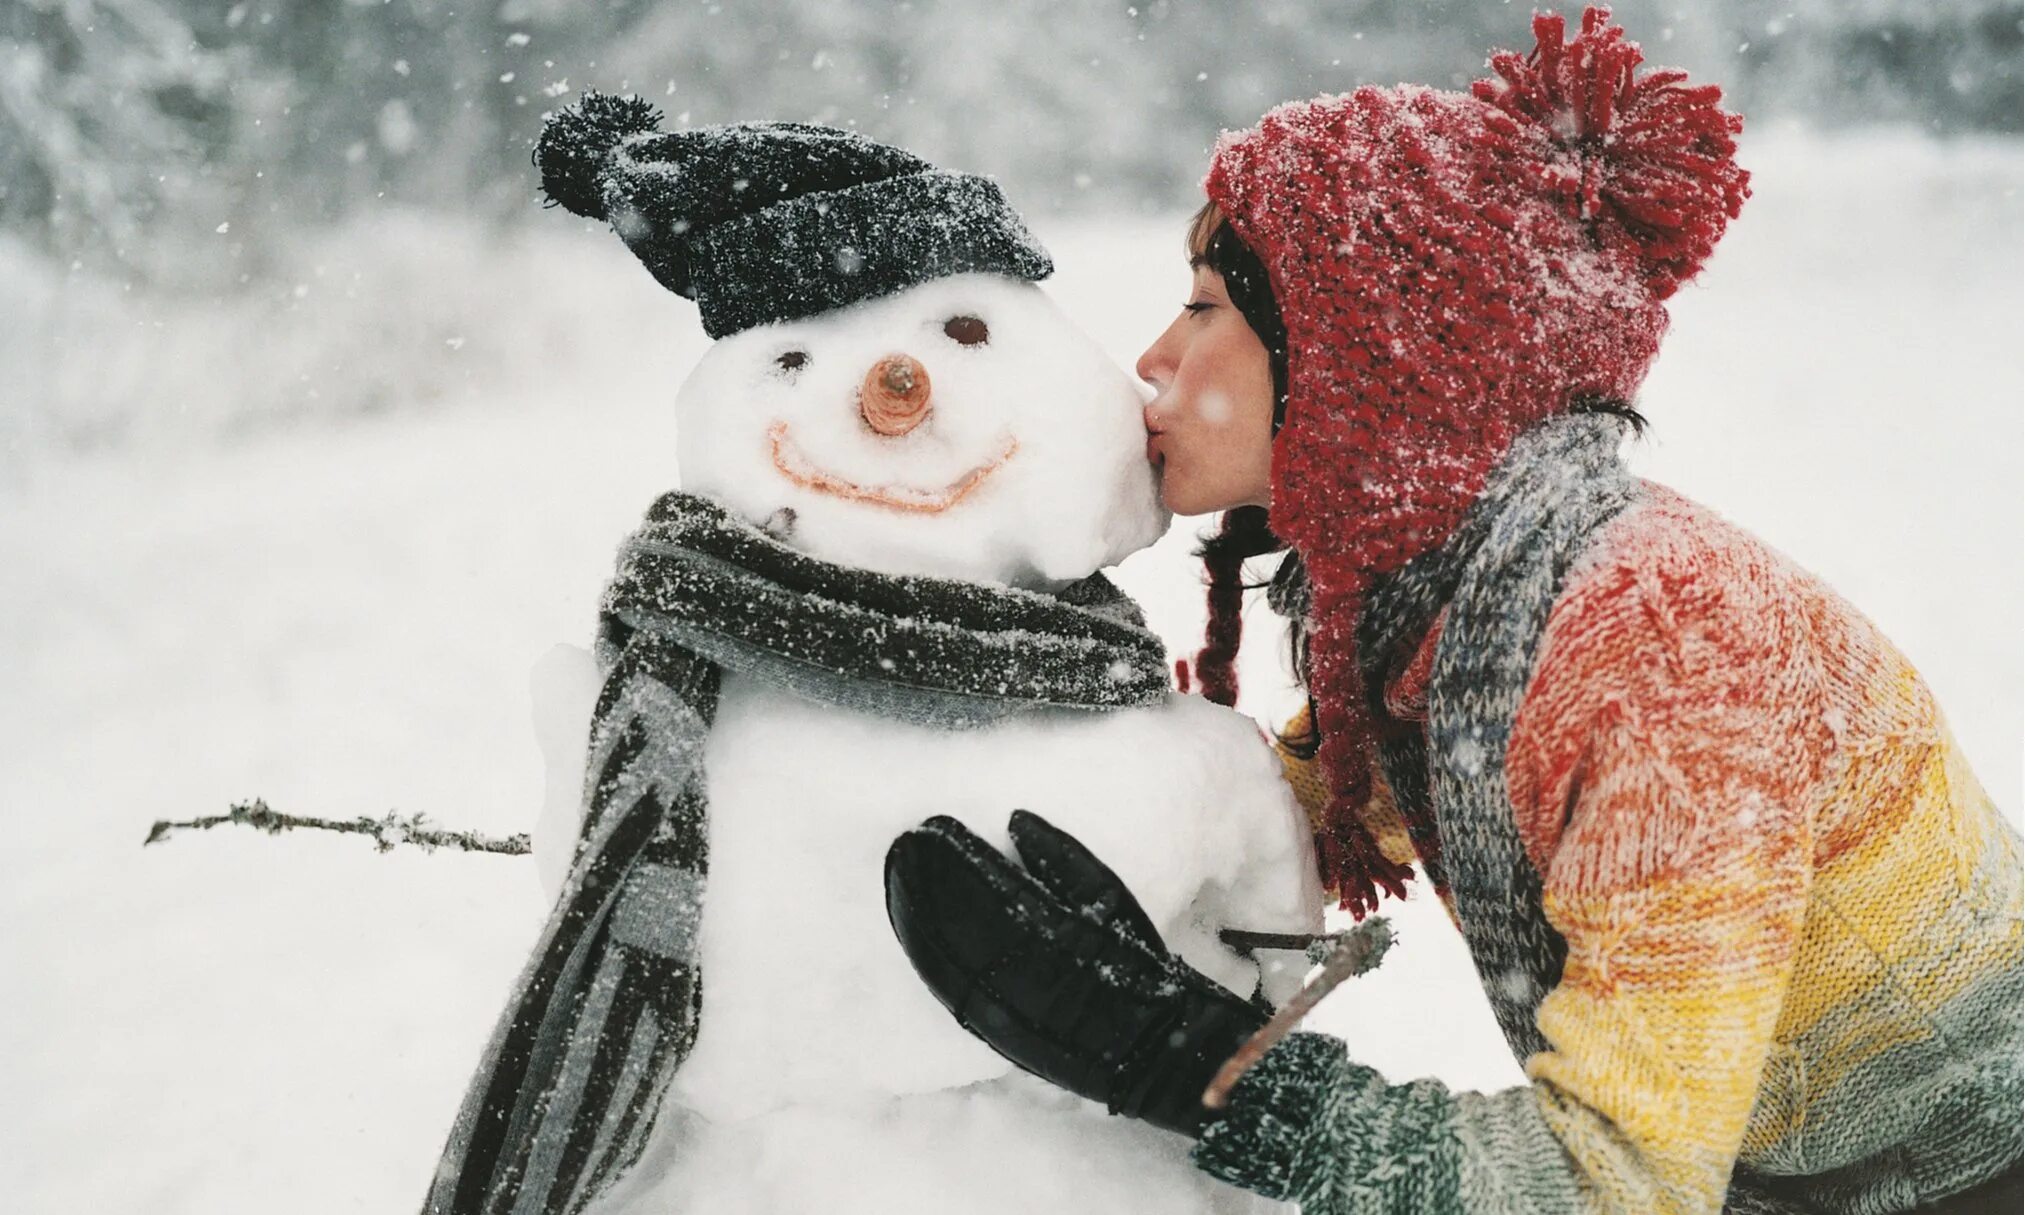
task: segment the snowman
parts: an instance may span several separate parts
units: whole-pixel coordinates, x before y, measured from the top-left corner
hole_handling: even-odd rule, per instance
[[[556,907],[474,1079],[425,1210],[451,1212],[1211,1212],[1273,1207],[1194,1170],[1183,1139],[1104,1111],[1026,1075],[958,1027],[917,978],[888,926],[881,866],[894,837],[931,815],[951,815],[1003,848],[1010,810],[1038,812],[1111,862],[1178,956],[1236,994],[1276,1005],[1301,983],[1300,953],[1234,953],[1219,931],[1318,933],[1322,906],[1306,823],[1255,726],[1230,710],[1172,691],[1162,646],[1100,570],[1158,539],[1168,524],[1145,453],[1139,390],[1035,285],[1053,266],[993,184],[833,128],[771,122],[662,132],[644,103],[592,94],[550,118],[537,151],[549,195],[575,212],[604,217],[663,284],[695,301],[713,344],[678,393],[677,480],[622,548],[592,652],[561,646],[536,668],[537,719],[551,778],[535,848]]]

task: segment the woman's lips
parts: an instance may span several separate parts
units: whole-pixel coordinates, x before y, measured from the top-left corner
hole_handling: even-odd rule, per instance
[[[1146,443],[1146,456],[1149,462],[1157,463],[1163,461],[1164,456],[1160,449],[1160,438],[1164,432],[1158,431],[1149,431]]]

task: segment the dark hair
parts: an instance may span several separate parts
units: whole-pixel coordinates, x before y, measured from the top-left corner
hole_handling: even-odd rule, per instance
[[[1195,554],[1203,561],[1207,577],[1208,618],[1203,646],[1196,656],[1195,670],[1205,697],[1220,704],[1234,705],[1237,693],[1235,658],[1241,642],[1243,596],[1247,590],[1265,589],[1269,607],[1288,622],[1289,659],[1297,681],[1305,689],[1310,685],[1308,632],[1309,582],[1303,560],[1271,531],[1265,508],[1250,506],[1227,510],[1217,531],[1202,538]],[[1308,695],[1309,725],[1300,737],[1281,735],[1281,744],[1300,759],[1312,758],[1320,744],[1313,697]],[[1262,581],[1245,581],[1242,572],[1247,558],[1273,553],[1284,553],[1273,572]]]
[[[1215,203],[1206,203],[1191,220],[1186,242],[1190,265],[1205,265],[1218,273],[1232,302],[1265,347],[1269,357],[1274,389],[1273,427],[1275,434],[1284,420],[1288,389],[1287,332],[1266,268],[1236,232]]]
[[[1215,533],[1202,538],[1196,553],[1205,565],[1209,613],[1203,646],[1196,656],[1195,672],[1205,697],[1221,705],[1234,705],[1238,691],[1235,660],[1241,641],[1244,591],[1265,587],[1270,607],[1288,620],[1290,659],[1296,677],[1304,687],[1308,684],[1307,604],[1308,586],[1304,564],[1270,529],[1268,511],[1255,505],[1226,510]],[[1213,203],[1206,203],[1191,220],[1185,242],[1191,265],[1205,265],[1218,273],[1233,304],[1267,350],[1274,388],[1273,431],[1276,435],[1285,418],[1288,390],[1288,338],[1266,268]],[[1242,568],[1249,557],[1285,552],[1274,572],[1263,582],[1245,582]],[[1305,759],[1320,745],[1310,698],[1310,729],[1301,739],[1283,738],[1282,743]]]
[[[1643,438],[1649,426],[1649,421],[1635,406],[1619,398],[1603,396],[1599,394],[1579,394],[1571,398],[1568,409],[1571,414],[1603,414],[1615,417],[1637,438]]]

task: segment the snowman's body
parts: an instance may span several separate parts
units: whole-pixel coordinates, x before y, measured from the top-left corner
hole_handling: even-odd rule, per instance
[[[1269,974],[1217,942],[1218,929],[1317,932],[1322,908],[1305,822],[1256,726],[1192,696],[1109,713],[1043,708],[960,729],[919,724],[818,702],[728,670],[704,751],[709,857],[699,941],[705,993],[699,1033],[640,1161],[592,1208],[601,1215],[689,1212],[1212,1212],[1270,1207],[1193,1169],[1181,1138],[1117,1117],[1025,1075],[963,1031],[917,979],[887,924],[881,872],[890,841],[928,816],[948,813],[1002,846],[1008,813],[1023,807],[1070,831],[1117,871],[1182,958],[1234,991],[1283,1000],[1301,980],[1299,955],[1280,954]],[[976,274],[936,282],[814,322],[761,328],[718,343],[682,393],[683,488],[711,495],[818,557],[893,573],[930,574],[1043,588],[1080,577],[1156,539],[1165,524],[1144,458],[1136,391],[1034,288]],[[566,836],[594,672],[582,651],[551,659],[543,679],[553,743],[547,854]],[[898,345],[934,383],[939,433],[914,423],[896,437],[851,390]],[[934,349],[943,316],[984,317],[1001,349]],[[1009,373],[1021,376],[1016,397],[984,388]]]
[[[1108,859],[1185,959],[1245,995],[1259,978],[1256,967],[1216,943],[1217,927],[1306,932],[1319,926],[1311,864],[1267,750],[1244,720],[1196,698],[1093,716],[1056,710],[962,732],[915,726],[817,704],[729,675],[704,757],[711,803],[709,879],[701,932],[706,1011],[695,1047],[678,1074],[658,1143],[600,1212],[1056,1212],[1200,1212],[1262,1209],[1249,1197],[1191,1168],[1181,1138],[1123,1119],[1024,1075],[961,1029],[915,976],[887,926],[881,866],[891,839],[932,814],[952,814],[1001,844],[1010,809],[1034,809]],[[1299,980],[1298,961],[1267,976],[1268,995],[1283,999]]]

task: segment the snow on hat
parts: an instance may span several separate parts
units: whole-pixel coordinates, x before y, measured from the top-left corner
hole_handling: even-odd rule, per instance
[[[1370,764],[1380,717],[1363,674],[1399,656],[1357,654],[1356,627],[1371,582],[1444,542],[1520,431],[1586,400],[1630,400],[1648,370],[1667,322],[1663,301],[1697,272],[1748,194],[1748,175],[1733,162],[1741,119],[1719,108],[1717,87],[1689,87],[1678,70],[1634,74],[1644,56],[1602,8],[1588,8],[1572,41],[1558,15],[1535,15],[1532,53],[1495,53],[1490,78],[1463,94],[1420,87],[1368,88],[1274,108],[1254,128],[1220,138],[1204,188],[1267,269],[1288,331],[1288,414],[1273,446],[1271,529],[1302,555],[1311,581],[1310,687],[1321,710],[1322,760],[1334,792],[1318,838],[1324,876],[1352,910],[1369,910],[1381,885],[1399,896],[1411,871],[1386,861],[1353,813],[1370,795]]]
[[[660,112],[645,100],[589,92],[546,119],[533,153],[549,200],[577,214],[607,220],[663,286],[697,303],[706,332],[715,339],[761,324],[804,318],[956,273],[978,271],[1037,281],[1052,273],[1052,261],[989,178],[940,170],[912,154],[837,128],[799,123],[759,122],[659,131]]]

